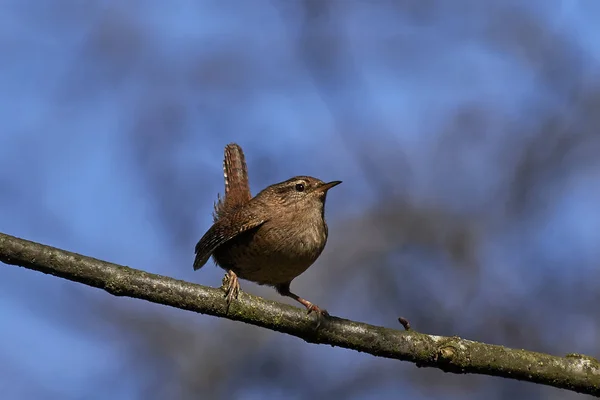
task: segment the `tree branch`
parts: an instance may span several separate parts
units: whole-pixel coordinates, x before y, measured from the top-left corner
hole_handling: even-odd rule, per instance
[[[243,322],[292,335],[311,343],[332,345],[367,353],[377,356],[413,362],[419,367],[435,367],[447,372],[491,375],[543,384],[600,397],[600,363],[594,358],[576,354],[559,357],[535,352],[476,342],[456,337],[446,337],[424,334],[413,331],[402,331],[365,324],[335,317],[328,317],[317,330],[314,316],[306,316],[306,311],[287,305],[270,301],[242,292],[239,299],[233,302],[227,314],[223,292],[219,289],[211,288],[142,271],[80,255],[0,233],[0,261],[49,274],[104,290],[116,296],[126,296],[178,308]]]

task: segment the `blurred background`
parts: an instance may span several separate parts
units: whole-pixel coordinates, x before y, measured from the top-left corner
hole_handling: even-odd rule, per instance
[[[210,225],[213,202],[223,189],[221,162],[224,145],[235,140],[245,149],[253,192],[300,173],[343,182],[327,198],[330,241],[319,261],[293,283],[293,290],[340,317],[401,329],[396,317],[405,316],[417,330],[561,355],[574,352],[600,357],[600,251],[599,240],[600,118],[600,2],[590,1],[529,0],[277,1],[149,1],[3,0],[0,11],[0,231],[105,260],[206,285],[219,286],[224,272],[211,264],[193,273],[194,244]],[[21,268],[0,266],[0,390],[3,399],[243,399],[284,398],[395,399],[579,399],[585,396],[533,384],[473,375],[461,376],[327,346],[310,345],[298,339],[251,326],[125,298]],[[272,289],[242,281],[242,290],[291,304]]]

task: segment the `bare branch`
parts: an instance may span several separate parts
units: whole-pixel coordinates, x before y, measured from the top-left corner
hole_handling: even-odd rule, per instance
[[[328,318],[317,331],[315,321],[303,310],[287,305],[270,301],[245,293],[226,311],[226,303],[221,290],[153,274],[84,256],[0,233],[0,261],[49,274],[104,290],[116,296],[126,296],[178,308],[243,322],[296,336],[310,343],[328,344],[371,354],[375,356],[413,362],[419,367],[434,367],[451,373],[470,373],[496,376],[538,383],[588,394],[600,397],[600,363],[594,358],[582,355],[572,354],[563,357],[471,341],[457,337],[444,337],[419,333],[412,330],[401,331],[333,317]]]

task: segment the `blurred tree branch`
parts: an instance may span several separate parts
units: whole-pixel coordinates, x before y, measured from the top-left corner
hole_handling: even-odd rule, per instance
[[[371,354],[376,356],[414,362],[419,367],[435,367],[447,372],[480,374],[503,377],[543,384],[600,397],[600,363],[592,357],[574,354],[563,357],[471,341],[456,337],[446,337],[424,334],[413,331],[401,331],[333,317],[328,318],[317,330],[313,316],[307,316],[304,310],[287,305],[273,302],[245,293],[233,304],[227,314],[223,292],[219,289],[211,288],[110,263],[0,233],[0,261],[49,274],[104,290],[116,296],[126,296],[178,308],[243,322],[299,337],[309,343],[328,344]]]

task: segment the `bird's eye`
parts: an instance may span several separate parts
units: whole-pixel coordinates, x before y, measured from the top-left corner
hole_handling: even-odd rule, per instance
[[[303,183],[299,183],[295,185],[295,187],[296,191],[301,192],[303,192],[305,189],[305,185]]]

